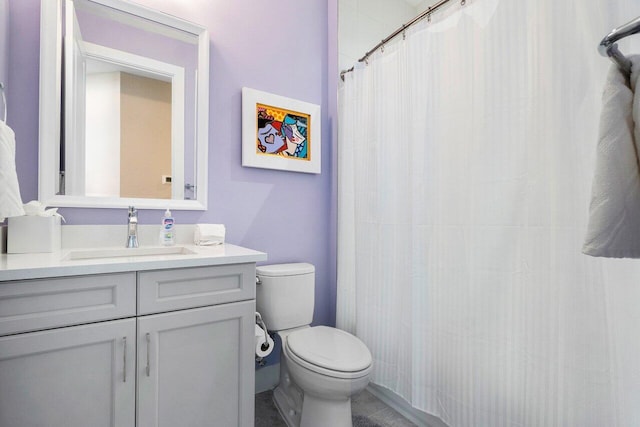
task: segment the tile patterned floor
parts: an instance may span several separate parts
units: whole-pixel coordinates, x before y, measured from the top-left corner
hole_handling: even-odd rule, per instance
[[[417,427],[413,423],[409,421],[393,409],[365,390],[352,399],[352,421],[354,427]],[[255,395],[255,427],[286,427],[285,422],[281,418],[273,402],[271,390]]]

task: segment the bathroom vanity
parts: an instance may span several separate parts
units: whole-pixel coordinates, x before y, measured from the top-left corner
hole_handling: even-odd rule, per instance
[[[255,263],[266,259],[267,254],[226,244],[215,247],[188,246],[172,253],[134,252],[129,256],[117,251],[65,251],[50,254],[0,255],[0,426],[205,426],[254,426],[254,353]]]

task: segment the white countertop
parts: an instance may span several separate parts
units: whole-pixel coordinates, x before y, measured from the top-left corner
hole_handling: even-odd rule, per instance
[[[20,254],[0,254],[0,282],[5,281],[53,277],[82,275],[176,268],[259,262],[267,259],[267,254],[257,251],[229,244],[213,246],[200,246],[185,244],[181,245],[194,253],[185,254],[156,255],[70,260],[65,259],[72,249],[52,253]]]

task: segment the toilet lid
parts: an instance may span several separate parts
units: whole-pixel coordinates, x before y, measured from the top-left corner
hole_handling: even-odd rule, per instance
[[[287,337],[287,346],[291,352],[303,360],[311,364],[331,370],[345,372],[354,372],[361,371],[369,367],[373,361],[370,351],[360,339],[344,331],[334,328],[323,326],[317,326],[296,331]]]
[[[280,264],[256,266],[256,276],[271,276],[275,277],[288,276],[293,276],[312,273],[315,273],[315,268],[312,264],[306,263],[291,263],[287,264]]]

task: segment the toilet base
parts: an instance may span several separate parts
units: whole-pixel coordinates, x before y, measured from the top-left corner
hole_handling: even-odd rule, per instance
[[[273,401],[278,411],[288,427],[299,427],[300,423],[303,401],[303,392],[291,379],[286,359],[281,356],[280,367],[279,383],[273,392]]]
[[[300,427],[301,411],[301,406],[299,409],[295,409],[295,405],[283,390],[282,388],[278,386],[274,389],[273,396],[273,401],[281,417],[285,422],[288,427]]]
[[[273,396],[273,400],[278,411],[288,427],[326,427],[329,425],[332,427],[352,427],[352,423],[351,400],[340,401],[332,400],[329,401],[306,394],[302,397],[303,401],[302,406],[297,405],[291,395],[286,393],[283,387],[279,386],[274,389]],[[289,394],[293,391],[289,389]]]
[[[337,427],[352,427],[351,399],[347,399],[342,401],[332,400],[327,400],[313,396],[305,392],[303,403],[303,407],[301,416],[300,427],[324,427],[328,426]]]

